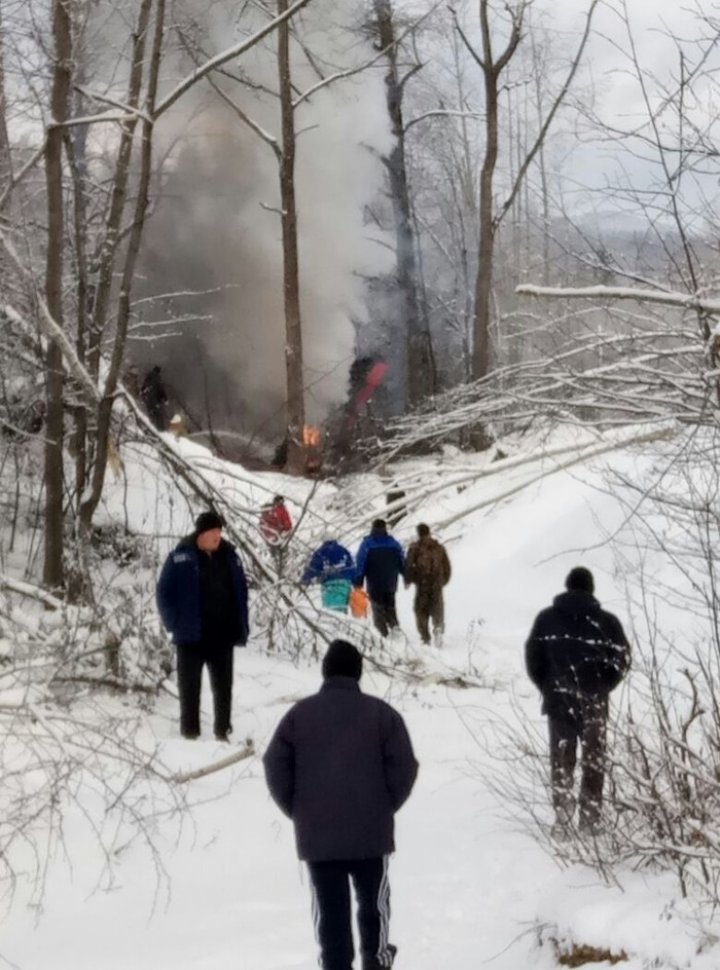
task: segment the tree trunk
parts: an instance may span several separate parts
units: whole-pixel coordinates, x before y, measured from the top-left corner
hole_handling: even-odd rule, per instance
[[[48,131],[45,152],[48,233],[46,262],[45,295],[49,312],[58,325],[63,326],[63,257],[64,235],[63,186],[63,129],[57,125],[67,119],[71,77],[72,47],[71,25],[68,6],[63,0],[55,0],[53,7],[54,64],[52,73],[51,124]],[[60,346],[53,340],[48,342],[45,360],[46,411],[44,474],[45,494],[45,540],[43,578],[44,585],[53,590],[60,590],[64,584],[63,541],[63,397],[64,381],[63,360]]]
[[[387,107],[395,143],[390,155],[385,159],[389,177],[396,237],[397,278],[402,308],[406,346],[407,396],[410,405],[416,405],[436,390],[436,377],[430,333],[423,324],[419,310],[416,256],[406,161],[402,106],[403,86],[398,76],[397,53],[391,0],[374,0],[380,46],[386,53],[388,67],[385,79]]]
[[[287,400],[288,470],[300,473],[304,470],[303,427],[305,422],[304,401],[303,355],[299,279],[299,261],[297,231],[297,218],[294,175],[296,147],[290,61],[290,28],[287,19],[278,27],[278,61],[282,138],[282,150],[280,160],[280,187],[282,218],[284,309],[285,315],[285,351]],[[288,8],[288,0],[278,0],[278,14],[282,15]]]
[[[6,181],[10,179],[12,172],[10,146],[7,125],[7,108],[5,74],[5,59],[4,26],[2,18],[2,10],[0,6],[0,191],[4,190]]]
[[[472,364],[472,377],[476,380],[486,376],[490,371],[490,348],[491,304],[495,234],[493,206],[493,179],[498,153],[498,105],[497,74],[486,66],[484,74],[486,119],[485,123],[486,145],[480,177],[479,210],[479,260],[476,280]]]
[[[462,372],[464,381],[470,381],[472,374],[471,348],[473,343],[472,336],[474,316],[474,283],[469,254],[471,245],[473,254],[476,250],[475,239],[475,231],[479,228],[478,207],[478,188],[467,118],[463,112],[460,119],[461,147],[459,162],[459,202],[457,206],[457,222],[461,240],[459,274],[460,278],[459,301],[462,305],[462,349],[463,353]],[[455,74],[457,81],[457,106],[462,111],[468,100],[465,89],[460,45],[456,34],[453,34],[453,57]],[[472,236],[468,233],[464,216],[464,212],[468,212],[468,223],[472,224],[474,230]]]
[[[545,156],[545,147],[543,142],[538,151],[538,167],[540,182],[542,217],[542,275],[543,285],[548,286],[550,282],[550,206],[548,177]],[[543,118],[543,94],[544,64],[533,36],[532,39],[533,78],[534,88],[534,98],[537,126],[542,128]]]
[[[122,237],[122,221],[124,216],[130,176],[134,134],[140,116],[136,114],[129,120],[123,121],[120,127],[120,137],[112,183],[112,189],[105,231],[100,250],[96,255],[92,268],[96,275],[93,309],[87,349],[87,357],[91,375],[95,378],[99,378],[101,345],[108,317],[115,269],[116,251]],[[146,44],[153,4],[153,0],[142,0],[132,38],[132,54],[126,102],[133,110],[139,107],[143,81]]]
[[[87,153],[88,128],[83,126],[74,130],[65,129],[64,138],[65,151],[71,173],[73,190],[73,247],[74,273],[76,280],[76,305],[77,328],[75,346],[79,362],[86,366],[87,340],[90,307],[87,253],[87,178],[88,174]],[[71,449],[75,463],[74,506],[78,510],[87,482],[88,460],[88,404],[83,398],[73,407],[74,427]],[[73,101],[73,112],[80,117],[85,113],[85,97],[77,91]],[[86,83],[78,67],[80,77],[76,83]],[[80,59],[76,54],[76,63]]]
[[[478,55],[470,48],[482,71],[486,98],[486,148],[480,179],[480,231],[479,264],[476,285],[473,361],[473,378],[477,380],[486,376],[491,370],[490,347],[491,305],[494,244],[496,231],[504,216],[511,208],[524,183],[528,169],[543,145],[551,124],[568,91],[579,65],[589,35],[593,15],[599,0],[592,0],[586,16],[583,34],[564,82],[552,103],[531,146],[525,150],[508,196],[497,212],[493,212],[492,188],[498,149],[498,94],[501,74],[513,56],[520,42],[524,17],[532,0],[516,0],[515,4],[506,4],[505,8],[511,19],[511,32],[504,51],[497,57],[493,56],[490,25],[490,0],[480,0],[480,23],[482,38],[482,56]]]
[[[8,109],[6,93],[5,50],[5,30],[0,5],[0,195],[9,187],[12,177],[12,158],[7,123],[7,113]],[[8,267],[6,254],[4,250],[0,250],[0,290],[10,302],[11,298],[9,294],[14,275]],[[3,208],[7,208],[10,203],[10,196],[9,191]],[[11,218],[10,214],[6,213],[5,218]]]
[[[137,260],[141,246],[148,206],[152,171],[154,125],[151,119],[154,111],[158,88],[165,30],[165,0],[155,0],[155,25],[149,57],[148,76],[144,106],[146,118],[142,120],[139,159],[139,172],[132,223],[128,238],[117,302],[115,331],[102,398],[98,407],[95,449],[95,460],[87,493],[80,507],[80,523],[82,532],[86,535],[90,531],[93,515],[101,498],[105,479],[110,441],[113,403],[124,360],[131,307],[131,295]],[[118,177],[126,183],[128,174],[118,170]],[[141,78],[144,64],[138,63],[137,70]]]

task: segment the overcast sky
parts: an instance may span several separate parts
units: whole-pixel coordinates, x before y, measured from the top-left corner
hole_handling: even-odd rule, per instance
[[[664,86],[672,89],[679,74],[678,45],[681,41],[690,66],[698,59],[699,51],[708,46],[697,42],[712,37],[712,29],[702,18],[702,13],[719,15],[720,7],[713,1],[683,3],[671,0],[604,0],[595,12],[593,36],[588,44],[582,78],[573,90],[576,98],[586,91],[596,110],[609,125],[629,131],[647,120],[642,90],[629,57],[631,46],[623,11],[627,12],[633,40],[651,101],[656,104],[661,100]],[[598,207],[612,209],[618,204],[608,193],[601,199],[583,194],[583,187],[601,188],[630,182],[641,189],[651,185],[657,172],[652,161],[653,154],[641,146],[600,137],[572,145],[572,164],[566,167],[568,200],[590,211]],[[534,11],[546,10],[559,37],[566,33],[568,56],[573,51],[590,0],[536,0]],[[703,219],[718,190],[718,173],[710,170],[695,186],[689,178],[683,184],[689,203],[698,207],[698,226]],[[709,117],[715,113],[716,85],[712,79],[696,85],[697,100],[687,99],[686,112],[704,130]],[[720,49],[705,64],[707,70],[720,68]],[[670,111],[662,118],[668,132],[674,132],[675,117]]]

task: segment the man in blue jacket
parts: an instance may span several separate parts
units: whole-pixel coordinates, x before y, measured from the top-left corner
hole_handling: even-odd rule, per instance
[[[354,886],[358,907],[358,924],[363,970],[381,970],[391,967],[397,948],[388,942],[389,911],[388,855],[394,851],[394,815],[409,796],[419,768],[401,715],[381,699],[361,693],[359,683],[362,672],[362,656],[348,641],[334,640],[325,655],[322,668],[324,682],[319,692],[295,704],[280,722],[263,758],[268,787],[275,802],[294,823],[298,855],[308,863],[313,897],[313,910],[323,970],[352,970],[354,953],[350,904],[350,879]]]
[[[157,584],[157,603],[163,623],[172,636],[177,647],[177,669],[180,704],[180,727],[183,738],[194,739],[200,736],[200,697],[203,667],[207,665],[214,702],[214,732],[217,740],[228,741],[232,729],[231,718],[233,671],[233,646],[246,644],[249,632],[247,581],[235,548],[222,537],[223,519],[212,510],[197,517],[194,532],[181,541],[166,559]]]
[[[351,588],[355,573],[354,562],[350,551],[333,538],[328,537],[313,553],[300,581],[305,585],[317,581],[321,583],[322,605],[326,608],[343,613],[347,611]]]
[[[372,609],[374,625],[383,637],[387,636],[389,631],[399,629],[395,600],[399,578],[405,574],[405,557],[402,547],[394,537],[388,534],[385,519],[375,519],[370,534],[362,540],[356,558],[356,571],[354,584],[361,587],[365,581]]]

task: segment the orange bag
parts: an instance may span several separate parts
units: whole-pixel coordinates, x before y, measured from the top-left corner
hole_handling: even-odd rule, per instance
[[[364,589],[360,587],[353,587],[350,596],[349,604],[351,615],[355,618],[363,619],[367,617],[368,611],[368,596]]]

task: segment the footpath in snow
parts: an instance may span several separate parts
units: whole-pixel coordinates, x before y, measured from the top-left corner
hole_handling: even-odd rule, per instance
[[[26,970],[111,970],[173,968],[272,970],[316,967],[316,949],[312,934],[307,879],[295,856],[292,828],[267,796],[258,758],[193,783],[195,811],[178,835],[177,820],[168,820],[163,837],[163,860],[168,872],[155,900],[159,873],[141,844],[132,847],[120,862],[115,886],[93,891],[98,867],[90,844],[84,857],[73,844],[69,863],[52,868],[41,914],[15,909],[5,927],[0,952],[8,964]],[[364,690],[385,695],[405,716],[422,766],[417,787],[397,820],[397,852],[391,867],[393,937],[401,951],[395,966],[477,968],[487,960],[500,970],[526,965],[537,898],[555,875],[555,868],[532,840],[499,817],[497,803],[484,784],[481,761],[486,757],[468,728],[507,706],[502,691],[395,685],[389,691],[387,678],[371,674],[363,678]],[[237,737],[253,736],[260,750],[291,700],[318,688],[319,671],[292,667],[248,652],[238,657],[235,720]],[[175,711],[170,700],[152,725],[158,734],[166,736],[164,757],[182,767],[209,762],[227,754],[227,748],[209,740],[193,744],[175,738]]]
[[[694,955],[692,936],[668,904],[675,891],[659,877],[629,876],[624,891],[607,887],[588,869],[562,870],[533,834],[532,821],[522,805],[501,802],[491,784],[503,762],[504,737],[527,730],[545,737],[539,701],[523,670],[522,647],[534,615],[560,590],[567,569],[582,562],[594,570],[602,605],[623,615],[625,600],[605,539],[624,515],[606,490],[596,490],[581,476],[564,472],[544,480],[499,507],[479,513],[444,534],[455,570],[447,595],[448,632],[443,652],[421,648],[413,632],[410,593],[399,593],[401,622],[410,639],[397,650],[402,660],[417,658],[429,677],[414,681],[377,674],[368,663],[361,687],[390,701],[406,719],[421,767],[415,791],[396,819],[397,852],[391,864],[392,939],[399,947],[396,970],[518,970],[556,967],[551,946],[537,946],[540,922],[590,944],[639,954],[622,964],[628,970],[642,970],[660,955],[656,968],[718,969],[711,954]],[[292,827],[272,803],[265,788],[260,757],[277,721],[294,701],[320,687],[319,664],[267,657],[257,644],[237,653],[234,704],[235,743],[252,737],[258,755],[188,784],[193,811],[182,815],[159,803],[152,847],[138,839],[104,865],[88,821],[79,814],[68,817],[63,851],[50,861],[42,894],[21,880],[0,937],[0,966],[31,970],[306,970],[317,966],[307,878],[295,855]],[[208,739],[188,743],[178,737],[176,700],[165,695],[143,725],[148,749],[157,743],[163,761],[177,771],[199,767],[228,755],[227,747]],[[437,678],[467,674],[474,687],[442,685]],[[202,707],[207,721],[211,701],[206,686]],[[608,964],[585,964],[591,970]]]

